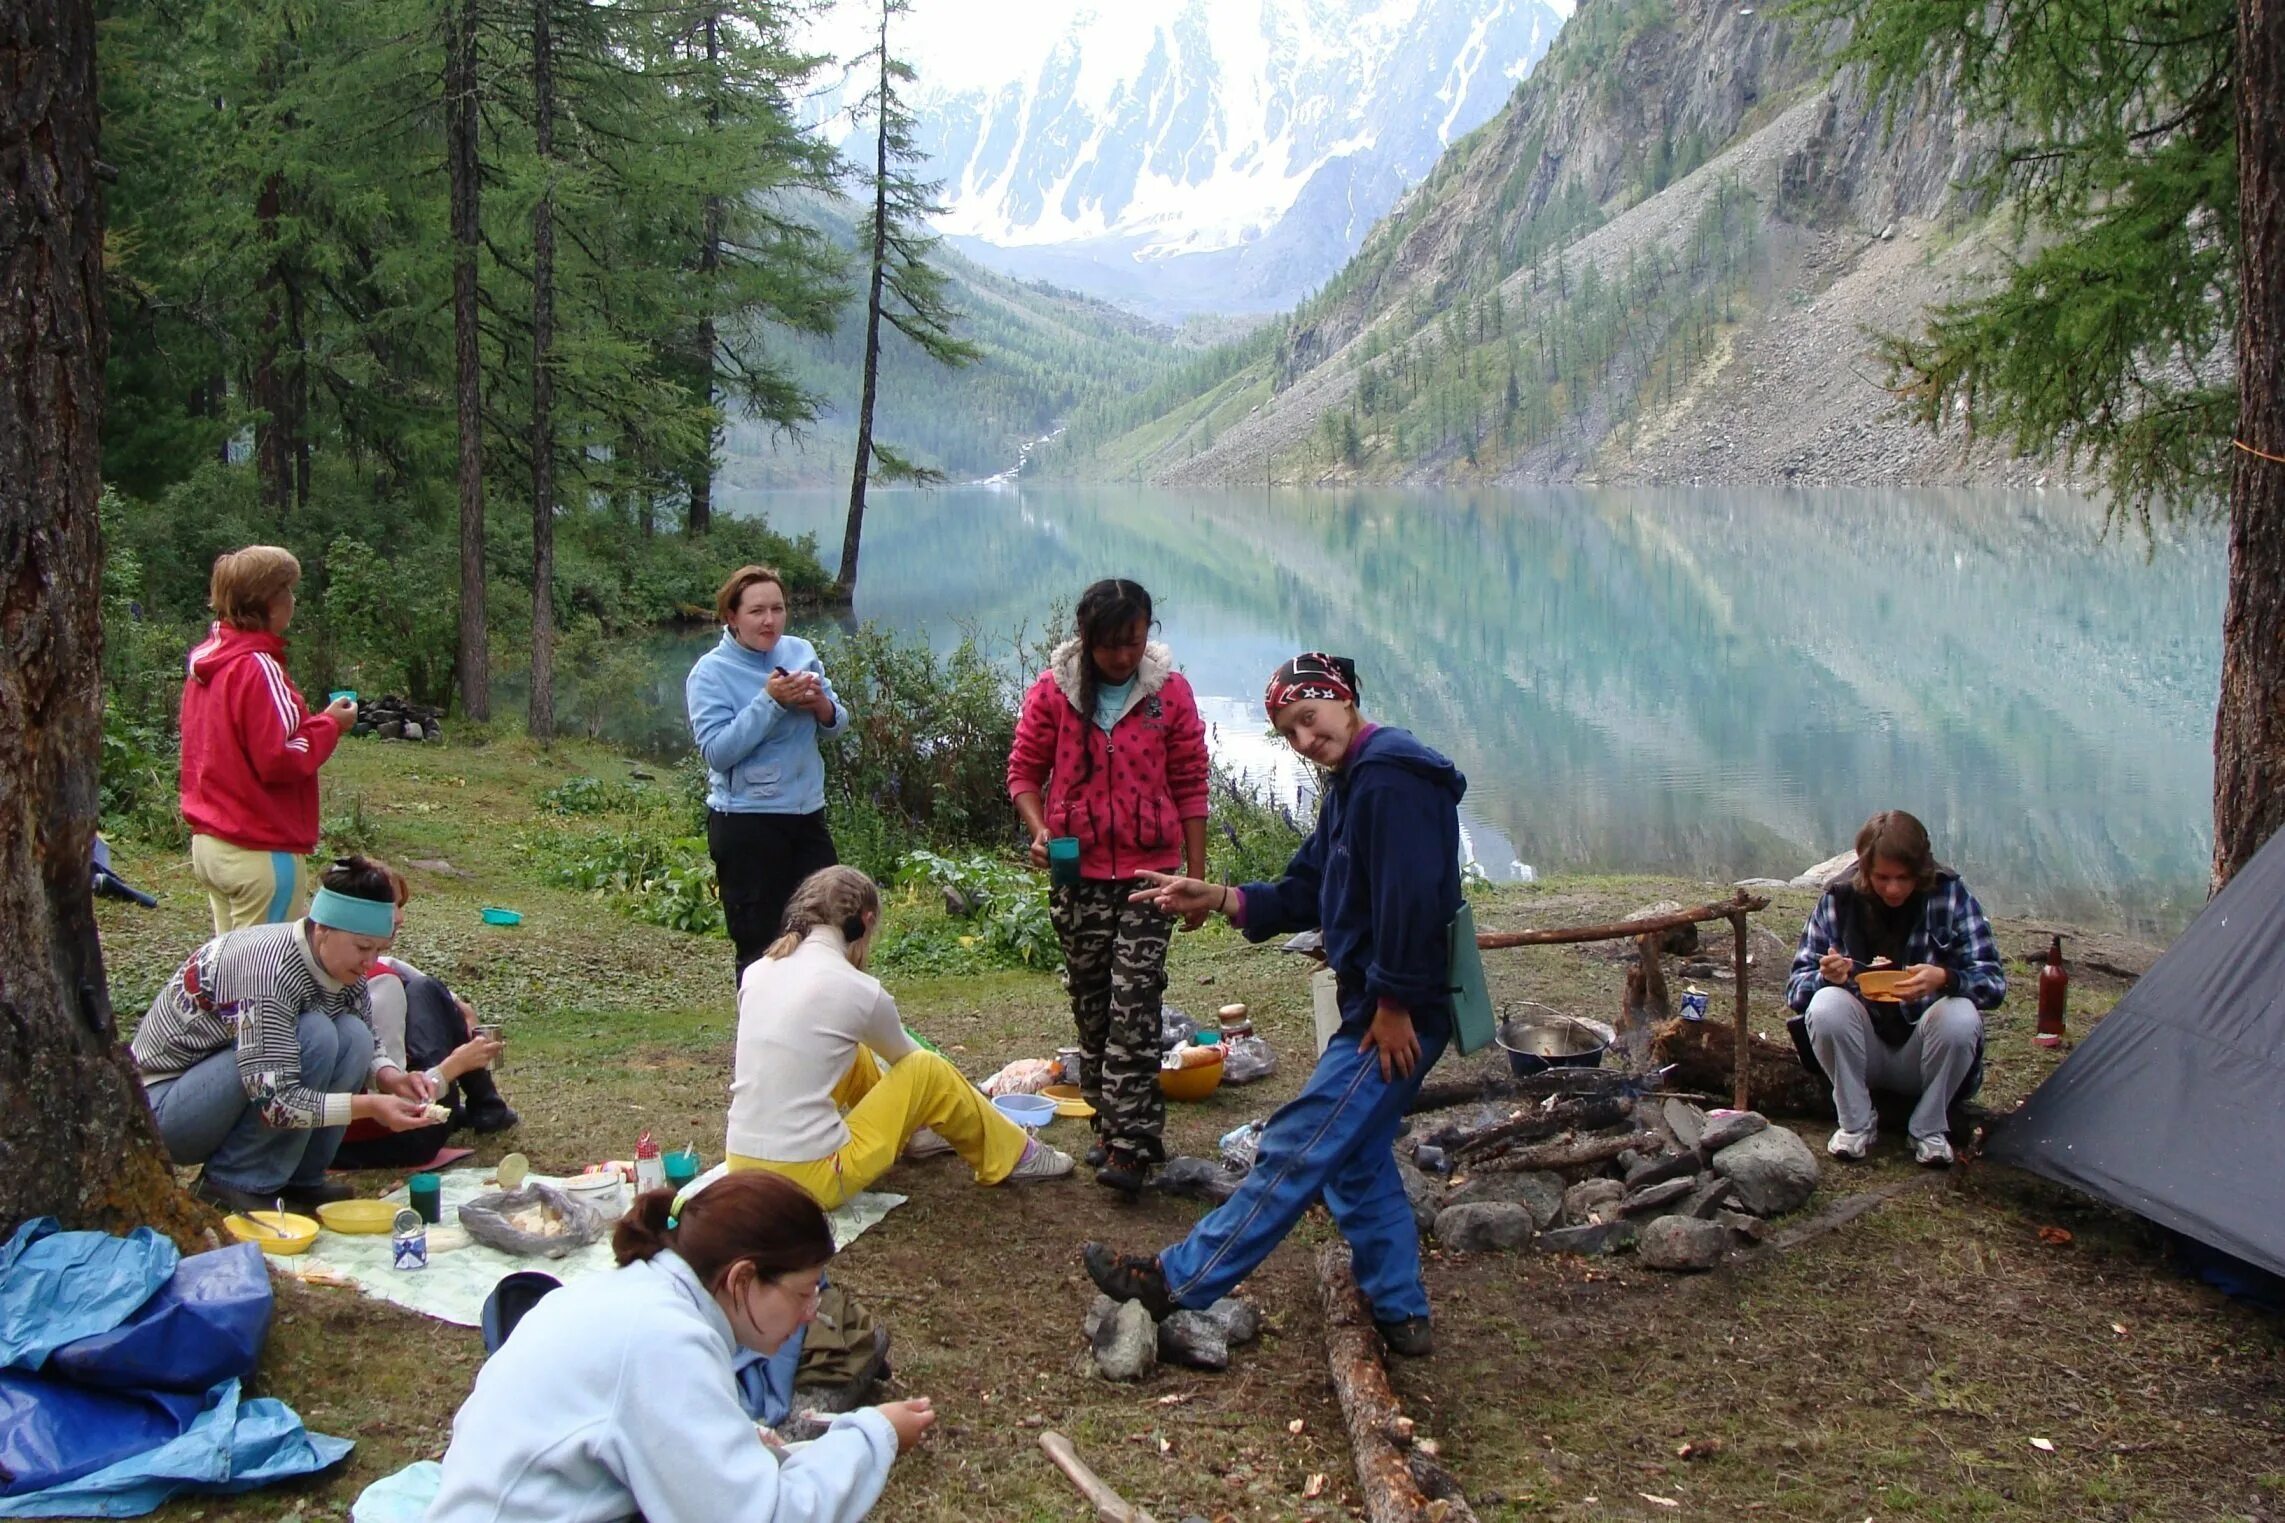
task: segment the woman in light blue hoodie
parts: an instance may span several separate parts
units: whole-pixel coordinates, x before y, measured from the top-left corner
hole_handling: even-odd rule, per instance
[[[457,1416],[426,1523],[596,1523],[640,1517],[648,1523],[853,1523],[870,1515],[898,1455],[916,1444],[935,1419],[927,1397],[886,1404],[837,1417],[818,1439],[785,1452],[766,1446],[740,1403],[731,1363],[741,1347],[769,1354],[814,1316],[832,1238],[824,1213],[798,1186],[770,1173],[726,1175],[717,1170],[672,1196],[662,1189],[643,1194],[614,1231],[617,1271],[578,1279],[535,1304],[483,1368]]]
[[[708,841],[739,975],[777,937],[787,901],[806,876],[838,861],[825,821],[823,769],[817,734],[842,732],[849,720],[810,642],[785,633],[787,606],[784,582],[776,570],[748,564],[731,575],[717,594],[716,609],[725,629],[721,641],[698,660],[685,682],[691,732],[708,766]]]

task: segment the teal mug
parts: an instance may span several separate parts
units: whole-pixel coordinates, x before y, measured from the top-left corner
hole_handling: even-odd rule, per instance
[[[1048,863],[1051,885],[1058,887],[1075,886],[1080,880],[1080,844],[1077,838],[1065,836],[1052,838],[1047,843]]]

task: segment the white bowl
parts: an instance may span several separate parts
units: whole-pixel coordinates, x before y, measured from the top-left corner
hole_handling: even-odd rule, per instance
[[[627,1206],[624,1182],[613,1172],[572,1176],[561,1181],[559,1188],[568,1196],[587,1205],[603,1214],[607,1218],[614,1219],[623,1214]]]

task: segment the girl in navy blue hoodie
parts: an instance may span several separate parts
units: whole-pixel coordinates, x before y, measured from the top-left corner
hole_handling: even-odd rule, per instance
[[[1148,873],[1148,895],[1168,913],[1223,912],[1252,941],[1315,927],[1338,982],[1342,1023],[1298,1097],[1270,1117],[1255,1164],[1233,1197],[1203,1218],[1183,1241],[1155,1255],[1122,1255],[1100,1243],[1087,1243],[1082,1256],[1094,1282],[1115,1300],[1142,1300],[1154,1315],[1211,1305],[1270,1253],[1320,1193],[1353,1251],[1355,1272],[1386,1344],[1400,1354],[1425,1355],[1432,1342],[1416,1225],[1392,1154],[1395,1135],[1427,1071],[1451,1039],[1448,928],[1461,903],[1458,808],[1466,780],[1450,762],[1403,730],[1371,724],[1358,713],[1354,664],[1312,652],[1280,665],[1264,696],[1271,722],[1297,753],[1329,773],[1315,829],[1277,881],[1234,886]]]

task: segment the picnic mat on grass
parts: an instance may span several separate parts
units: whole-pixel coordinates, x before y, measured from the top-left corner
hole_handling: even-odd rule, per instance
[[[565,1282],[615,1267],[608,1236],[559,1258],[511,1255],[479,1243],[431,1255],[426,1270],[395,1270],[390,1234],[343,1234],[324,1231],[306,1254],[265,1256],[271,1267],[288,1276],[344,1281],[365,1294],[453,1324],[478,1327],[484,1301],[501,1277],[516,1270],[539,1270]],[[828,1216],[837,1249],[845,1247],[907,1199],[897,1194],[865,1191]],[[442,1225],[457,1225],[457,1207],[494,1190],[488,1169],[464,1168],[439,1173]],[[407,1203],[407,1189],[400,1187],[381,1198],[400,1205]],[[536,1173],[529,1177],[549,1183],[562,1182]]]

